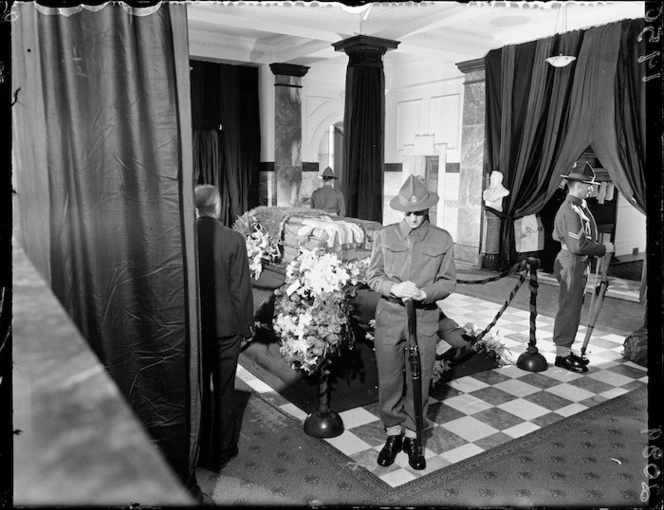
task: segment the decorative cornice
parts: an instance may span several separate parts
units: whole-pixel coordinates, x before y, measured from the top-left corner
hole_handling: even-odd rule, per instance
[[[385,39],[363,35],[358,35],[332,44],[336,52],[337,51],[345,51],[347,54],[351,52],[378,52],[382,54],[389,50],[397,48],[400,43],[399,41]]]
[[[309,69],[309,67],[305,66],[292,64],[282,63],[273,63],[268,65],[269,66],[274,75],[301,77],[305,76]]]
[[[485,68],[485,61],[484,57],[480,58],[457,63],[455,64],[460,71],[465,74],[475,71],[483,71]]]

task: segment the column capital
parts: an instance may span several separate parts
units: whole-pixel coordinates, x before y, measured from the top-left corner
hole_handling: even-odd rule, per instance
[[[291,76],[300,78],[306,75],[310,67],[305,66],[292,64],[282,63],[273,63],[268,65],[274,75]]]
[[[400,41],[396,41],[363,35],[358,35],[332,44],[336,52],[337,51],[344,51],[348,54],[360,52],[375,52],[381,55],[385,54],[389,50],[396,49],[400,43]]]
[[[478,59],[470,60],[458,63],[456,63],[457,68],[465,75],[464,85],[469,85],[473,83],[484,82],[485,80],[485,58],[480,58]]]
[[[485,68],[485,61],[484,57],[476,59],[456,63],[457,68],[463,73],[466,74],[470,72],[484,70]]]

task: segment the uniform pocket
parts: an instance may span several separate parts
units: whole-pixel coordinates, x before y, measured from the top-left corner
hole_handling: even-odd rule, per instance
[[[407,246],[402,246],[390,247],[386,246],[383,253],[384,257],[384,261],[385,271],[387,275],[401,274],[407,259]]]
[[[422,264],[420,273],[425,279],[434,278],[438,273],[443,260],[444,254],[439,247],[426,245],[420,247]]]

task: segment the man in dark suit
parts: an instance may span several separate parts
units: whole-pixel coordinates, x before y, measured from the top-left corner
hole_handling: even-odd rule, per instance
[[[242,339],[252,337],[254,320],[253,302],[249,268],[245,242],[241,234],[222,225],[218,220],[221,209],[220,192],[210,184],[195,187],[195,202],[197,214],[199,281],[202,338],[203,394],[201,424],[201,452],[198,465],[217,471],[238,454],[234,415],[235,407],[235,378]]]

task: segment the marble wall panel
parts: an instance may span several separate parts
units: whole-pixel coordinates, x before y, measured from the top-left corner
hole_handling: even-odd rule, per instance
[[[300,188],[300,200],[301,204],[306,205],[310,205],[311,194],[318,188],[322,187],[322,180],[319,176],[319,172],[302,172],[302,180]]]
[[[301,201],[302,165],[301,157],[302,149],[302,114],[301,89],[297,86],[279,86],[283,84],[299,85],[299,77],[275,75],[275,129],[274,152],[274,165],[276,176],[276,205],[292,207],[299,206]]]
[[[463,122],[463,126],[479,124],[485,125],[485,83],[482,82],[466,84],[464,95]]]
[[[277,184],[276,188],[277,206],[288,206],[293,207],[299,205],[300,189],[302,178],[301,150],[302,134],[302,130],[300,126],[282,126],[275,132],[275,162],[274,164]]]

